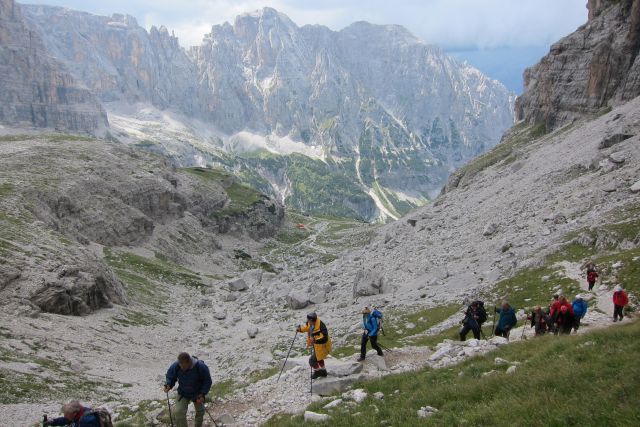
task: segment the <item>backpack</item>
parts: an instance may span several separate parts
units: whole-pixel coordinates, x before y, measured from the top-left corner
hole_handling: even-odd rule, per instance
[[[385,334],[383,326],[383,315],[378,309],[374,309],[371,314],[375,319],[377,323],[378,329],[382,334],[382,335],[386,335]]]
[[[590,282],[595,282],[597,278],[597,273],[594,271],[589,271],[587,275],[587,280]]]
[[[477,323],[482,324],[487,321],[487,313],[484,307],[484,302],[482,301],[477,301],[478,305],[478,314],[479,318]]]
[[[100,427],[114,427],[111,419],[111,415],[107,409],[103,408],[92,408],[89,414],[94,415],[97,419]]]

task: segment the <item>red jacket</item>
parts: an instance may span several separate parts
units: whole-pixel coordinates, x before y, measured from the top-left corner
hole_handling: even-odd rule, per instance
[[[574,314],[572,305],[567,300],[564,304],[558,300],[554,301],[550,308],[550,316],[560,312],[562,306],[566,306],[568,310],[571,314],[572,315]]]
[[[627,294],[623,291],[618,291],[613,293],[613,303],[618,306],[626,306],[629,302]]]

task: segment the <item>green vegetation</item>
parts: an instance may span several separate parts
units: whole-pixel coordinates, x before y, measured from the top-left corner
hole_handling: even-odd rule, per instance
[[[637,295],[640,293],[640,248],[636,248],[618,252],[614,254],[605,255],[595,258],[595,262],[604,277],[611,278],[615,277],[625,290],[630,291]],[[618,262],[622,262],[622,267],[614,270],[613,265]]]
[[[530,135],[534,140],[543,136],[547,133],[546,124],[545,125],[544,121],[533,126],[529,132]]]
[[[550,336],[514,343],[482,357],[472,358],[448,369],[429,369],[392,376],[356,385],[363,388],[370,394],[380,391],[386,396],[382,401],[369,397],[356,408],[343,405],[331,410],[322,409],[326,401],[311,405],[310,410],[330,414],[332,426],[356,426],[388,425],[403,426],[483,425],[500,426],[525,425],[530,426],[602,426],[606,425],[627,426],[640,425],[640,413],[637,409],[640,392],[640,371],[635,357],[640,350],[640,321],[578,336],[555,337]],[[302,416],[281,415],[269,421],[266,425],[282,427],[305,425]],[[508,366],[495,366],[494,357],[521,362],[515,373],[507,376],[505,372]],[[416,411],[426,404],[436,408],[440,411],[428,419],[419,419]],[[493,370],[497,372],[486,377],[482,374]]]
[[[90,136],[76,135],[56,133],[46,135],[47,139],[52,142],[61,142],[82,141],[95,141],[96,139]]]
[[[0,184],[0,197],[4,197],[12,194],[14,190],[14,186],[10,183],[4,183]]]
[[[170,418],[168,413],[166,410],[166,402],[148,400],[137,403],[135,412],[129,408],[123,407],[118,410],[119,415],[118,418],[119,421],[113,423],[115,427],[145,427],[149,425],[149,421],[146,419],[145,415],[159,408],[163,408],[163,411],[159,419],[163,424],[170,425]]]
[[[238,215],[246,211],[261,200],[264,196],[256,190],[246,185],[242,184],[232,175],[221,169],[207,169],[197,167],[193,168],[186,168],[181,170],[205,181],[217,183],[223,187],[229,198],[229,202],[227,206],[222,209],[212,212],[210,217],[219,218]]]
[[[224,398],[224,397],[229,395],[239,389],[239,384],[233,379],[229,379],[222,381],[215,381],[211,389],[210,394],[212,396],[220,397]]]

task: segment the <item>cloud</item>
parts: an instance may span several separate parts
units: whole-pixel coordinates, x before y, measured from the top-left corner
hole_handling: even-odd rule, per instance
[[[340,29],[355,21],[364,20],[380,24],[402,24],[419,37],[447,48],[469,47],[486,48],[501,46],[510,46],[514,47],[547,45],[572,31],[586,21],[585,0],[399,0],[391,2],[387,0],[193,0],[182,2],[171,0],[112,0],[108,2],[80,0],[41,0],[48,4],[62,5],[99,14],[126,13],[133,15],[146,27],[164,25],[175,32],[183,46],[199,44],[204,34],[209,32],[212,25],[234,20],[237,15],[270,6],[286,14],[298,24],[324,24],[335,30]]]

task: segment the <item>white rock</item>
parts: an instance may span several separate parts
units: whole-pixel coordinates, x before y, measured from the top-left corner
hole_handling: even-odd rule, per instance
[[[498,229],[498,226],[494,223],[487,223],[483,230],[483,235],[486,236],[490,236],[496,233]]]
[[[323,407],[324,409],[328,409],[336,407],[343,403],[343,399],[337,399],[332,401]]]
[[[496,373],[498,371],[494,370],[490,370],[492,371],[485,372],[481,375],[484,377],[492,375]]]
[[[503,345],[508,344],[508,340],[506,338],[498,336],[493,336],[489,341],[491,344],[496,345]]]
[[[624,264],[620,261],[616,262],[611,266],[613,267],[611,268],[618,269],[622,268]]]
[[[622,152],[617,152],[610,154],[608,158],[612,162],[616,164],[620,164],[625,162],[626,158],[626,155]]]
[[[384,398],[384,393],[380,392],[376,392],[373,394],[374,398],[375,398],[379,400],[383,400]]]
[[[640,192],[640,181],[639,180],[630,187],[630,191],[634,193]]]
[[[324,422],[329,420],[330,419],[329,415],[325,414],[321,414],[310,411],[305,411],[304,416],[304,421],[307,422]]]
[[[290,308],[295,310],[304,308],[309,304],[309,300],[307,295],[303,292],[299,291],[292,291],[287,297],[287,302]]]
[[[506,370],[506,374],[514,374],[516,372],[517,368],[517,366],[516,365],[512,365]]]
[[[356,389],[344,393],[342,394],[342,398],[346,400],[352,400],[359,404],[360,403],[366,399],[367,395],[367,393],[363,390],[365,389]]]
[[[256,337],[259,331],[259,330],[257,326],[252,326],[248,328],[247,329],[247,333],[249,337],[253,339],[254,338]]]
[[[230,291],[243,291],[247,289],[248,287],[244,279],[240,278],[228,282],[228,286]]]

